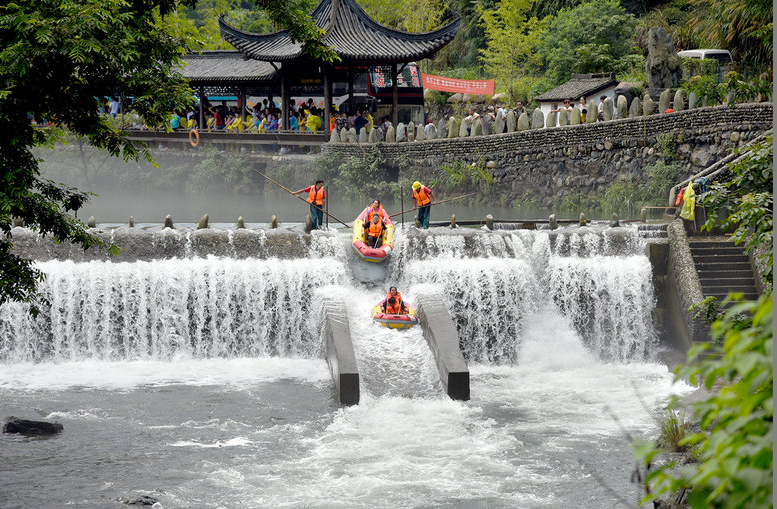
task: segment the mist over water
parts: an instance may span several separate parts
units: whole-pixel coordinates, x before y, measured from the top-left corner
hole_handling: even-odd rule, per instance
[[[641,438],[653,432],[652,414],[668,394],[689,392],[690,386],[674,385],[666,367],[649,361],[656,344],[650,316],[654,305],[649,263],[636,244],[625,253],[595,232],[565,232],[565,244],[542,231],[478,236],[483,257],[475,257],[463,237],[439,235],[427,240],[435,252],[420,251],[400,229],[392,265],[351,268],[354,263],[347,236],[317,235],[309,258],[287,261],[211,257],[128,263],[40,263],[48,277],[42,288],[53,304],[33,320],[19,304],[0,306],[0,396],[6,415],[62,421],[64,434],[43,441],[2,434],[0,507],[119,507],[141,493],[157,497],[164,508],[551,508],[614,505],[613,497],[597,478],[629,500],[636,500],[636,487],[628,482],[633,460],[626,432]],[[422,292],[440,292],[458,328],[471,373],[471,402],[451,401],[444,393],[421,327],[391,331],[371,321],[370,310],[395,282],[410,303]],[[338,299],[345,303],[361,376],[361,403],[353,407],[338,407],[323,352],[321,299]],[[573,254],[561,245],[587,246]]]

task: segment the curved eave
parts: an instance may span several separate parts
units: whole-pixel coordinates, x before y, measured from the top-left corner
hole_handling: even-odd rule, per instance
[[[219,26],[223,38],[246,56],[258,60],[270,62],[278,62],[296,59],[302,54],[302,45],[292,41],[288,31],[284,30],[267,34],[255,34],[242,31],[226,23],[222,14],[219,19]]]
[[[456,17],[451,23],[431,32],[419,33],[409,33],[391,29],[379,24],[365,16],[366,20],[359,20],[365,23],[369,22],[371,26],[366,36],[355,29],[353,25],[341,24],[325,36],[324,43],[333,47],[344,62],[378,65],[382,65],[407,62],[431,57],[446,45],[452,41],[458,31],[460,23],[460,17]]]

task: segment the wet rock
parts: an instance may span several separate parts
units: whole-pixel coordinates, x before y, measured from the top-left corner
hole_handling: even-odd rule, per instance
[[[164,228],[167,228],[174,229],[173,219],[171,215],[169,214],[165,217],[164,224]]]
[[[245,228],[245,224],[244,220],[242,216],[239,216],[237,220],[237,224],[236,225],[238,229],[243,229]]]
[[[207,229],[209,224],[209,216],[207,213],[203,215],[198,224],[197,229]]]
[[[16,227],[24,227],[24,220],[20,217],[14,217],[13,222],[13,226]]]
[[[619,216],[616,214],[618,213],[613,213],[610,221],[609,224],[610,227],[618,227],[619,225]]]
[[[582,227],[587,225],[587,221],[586,217],[584,213],[580,213],[579,220],[579,226],[581,226]]]
[[[94,216],[90,216],[88,220],[87,221],[87,226],[90,228],[95,228],[96,226],[96,221]]]
[[[548,224],[550,229],[553,230],[557,229],[558,227],[557,219],[555,214],[552,214],[549,216],[549,220]]]
[[[312,231],[313,228],[312,219],[309,214],[305,216],[304,225],[304,231],[307,235],[308,234]]]
[[[271,217],[270,226],[270,228],[273,229],[277,229],[278,227],[278,222],[276,214]]]
[[[126,505],[143,506],[152,506],[158,503],[158,500],[153,497],[145,495],[140,496],[135,498],[129,501]]]
[[[493,215],[489,214],[486,217],[486,225],[489,230],[493,230],[494,228],[494,220]]]
[[[129,221],[129,227],[132,228],[135,226],[134,217],[132,216],[130,216]]]
[[[42,436],[58,434],[63,431],[63,425],[56,422],[36,421],[21,419],[14,417],[9,417],[3,428],[3,433]]]

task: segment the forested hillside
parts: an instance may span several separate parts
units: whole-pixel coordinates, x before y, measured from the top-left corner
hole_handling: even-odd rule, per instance
[[[745,74],[756,74],[769,69],[772,57],[772,4],[763,0],[748,0],[733,3],[722,0],[673,0],[665,3],[642,0],[611,0],[591,1],[569,0],[401,0],[389,2],[385,0],[357,0],[373,18],[391,27],[412,32],[431,30],[447,22],[455,11],[462,17],[460,31],[455,39],[432,59],[420,63],[424,70],[446,76],[471,79],[491,78],[496,80],[497,92],[507,92],[511,102],[518,100],[530,102],[532,98],[566,81],[571,73],[614,72],[621,81],[644,82],[648,29],[660,25],[672,36],[678,50],[698,48],[718,48],[730,50],[735,61],[734,69]],[[274,30],[265,13],[257,8],[252,0],[204,0],[178,14],[177,27],[196,36],[191,50],[230,48],[220,37],[217,20],[220,13],[226,13],[230,23],[249,32],[267,32]],[[316,0],[292,0],[301,17],[316,5]]]

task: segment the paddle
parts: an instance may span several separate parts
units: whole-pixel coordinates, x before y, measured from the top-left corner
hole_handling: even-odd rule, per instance
[[[447,199],[434,202],[429,205],[436,205],[463,198],[471,196],[477,193],[474,192],[467,194]],[[418,209],[420,207],[414,207],[414,208],[397,213],[391,215],[388,217],[394,217],[402,214],[411,212]]]
[[[262,173],[257,170],[253,169],[253,171],[284,190],[293,196],[305,202],[305,203],[309,203],[308,201],[288,189],[268,176]],[[321,208],[315,205],[310,204],[315,208],[330,217],[344,225],[345,227],[349,228],[352,227]]]

